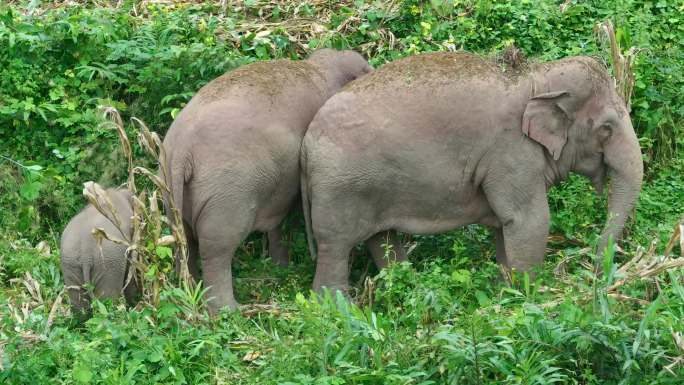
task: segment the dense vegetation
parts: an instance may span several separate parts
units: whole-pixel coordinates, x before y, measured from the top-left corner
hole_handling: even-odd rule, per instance
[[[684,5],[664,0],[556,1],[410,0],[398,1],[241,1],[184,3],[128,1],[61,3],[18,1],[0,5],[0,382],[10,384],[38,383],[171,384],[484,384],[488,383],[529,384],[561,383],[600,384],[681,383],[684,373],[684,269],[657,270],[663,254],[681,254],[673,230],[684,210]],[[251,237],[234,263],[238,301],[267,304],[209,319],[201,306],[201,289],[171,288],[169,248],[151,246],[159,264],[148,275],[168,278],[153,307],[148,300],[132,310],[116,303],[96,303],[93,318],[82,327],[71,322],[59,270],[59,235],[66,221],[85,204],[81,192],[85,180],[113,186],[126,180],[126,164],[116,134],[101,116],[104,105],[117,108],[126,118],[139,117],[162,136],[177,112],[203,84],[224,72],[251,61],[283,57],[300,58],[318,46],[358,49],[376,66],[403,56],[429,51],[462,49],[494,56],[513,43],[532,61],[582,54],[600,56],[610,62],[607,50],[596,42],[595,24],[611,18],[621,47],[643,47],[636,60],[632,118],[642,145],[647,175],[641,197],[620,252],[595,257],[590,251],[605,217],[605,199],[596,197],[586,181],[576,176],[549,192],[553,216],[547,262],[535,282],[517,275],[511,286],[500,279],[487,229],[475,225],[440,236],[404,238],[412,245],[411,262],[381,272],[375,278],[362,249],[355,251],[356,305],[336,297],[316,298],[309,295],[313,272],[296,214],[290,221],[294,266],[280,269],[261,256],[260,237]],[[134,146],[137,164],[154,166],[139,146]],[[598,278],[593,272],[594,258],[607,273]],[[636,255],[640,263],[627,264]]]

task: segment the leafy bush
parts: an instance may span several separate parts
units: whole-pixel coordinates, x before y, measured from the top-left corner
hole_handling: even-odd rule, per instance
[[[0,382],[10,384],[36,383],[313,384],[539,384],[552,383],[603,384],[680,383],[684,373],[684,278],[681,266],[660,274],[653,268],[675,261],[656,257],[660,251],[681,252],[671,229],[682,213],[684,197],[684,27],[681,4],[665,1],[617,0],[599,2],[443,0],[364,1],[342,2],[266,0],[223,2],[124,2],[59,3],[14,1],[0,4],[0,274]],[[412,264],[395,265],[368,281],[367,260],[355,257],[356,305],[339,296],[308,297],[314,269],[296,221],[292,221],[296,265],[282,270],[260,256],[260,237],[250,237],[235,259],[236,294],[241,303],[269,302],[210,319],[201,308],[201,288],[175,287],[160,291],[156,308],[144,303],[131,310],[116,301],[95,302],[93,318],[82,326],[73,324],[66,306],[56,250],[62,226],[83,204],[82,183],[91,179],[110,187],[126,180],[125,156],[120,152],[116,133],[102,120],[103,107],[115,107],[127,118],[136,115],[161,135],[195,91],[219,74],[255,60],[303,57],[316,47],[354,48],[364,53],[375,66],[419,52],[462,49],[492,56],[514,43],[531,60],[547,60],[578,54],[607,57],[594,35],[595,23],[612,18],[620,45],[645,49],[636,60],[632,119],[642,145],[647,174],[640,200],[623,242],[624,253],[594,257],[583,248],[593,244],[605,216],[605,198],[595,196],[586,180],[575,176],[550,191],[549,200],[553,215],[547,262],[535,279],[516,275],[511,286],[499,278],[489,231],[479,225],[436,236],[409,237]],[[597,278],[592,269],[596,261],[607,274]]]
[[[0,153],[23,162],[36,162],[45,169],[44,191],[61,191],[59,202],[39,200],[35,219],[44,231],[48,226],[61,227],[63,220],[51,223],[56,218],[66,218],[76,210],[81,183],[92,178],[106,185],[122,181],[113,132],[102,128],[99,107],[112,105],[128,116],[138,116],[163,135],[176,113],[204,83],[226,71],[251,61],[279,57],[299,58],[316,45],[331,45],[339,48],[358,47],[377,65],[413,53],[449,49],[463,49],[490,54],[514,42],[528,56],[544,60],[579,54],[600,55],[593,30],[595,22],[612,16],[618,25],[617,38],[623,47],[637,46],[647,49],[637,60],[633,119],[646,153],[647,171],[659,164],[666,164],[677,154],[683,140],[680,124],[684,116],[682,31],[677,4],[632,1],[568,4],[560,7],[552,2],[485,2],[440,0],[431,2],[405,1],[399,5],[390,2],[335,4],[246,1],[223,12],[217,5],[172,4],[168,5],[129,2],[116,8],[76,6],[37,9],[7,6],[0,9],[0,65],[5,69],[0,84],[0,134],[3,138]],[[307,22],[299,21],[302,16],[318,18]],[[47,215],[36,218],[42,209]]]

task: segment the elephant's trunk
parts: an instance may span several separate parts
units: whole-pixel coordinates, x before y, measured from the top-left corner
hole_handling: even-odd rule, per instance
[[[643,169],[642,158],[639,143],[627,114],[623,126],[619,128],[609,140],[604,149],[604,159],[608,167],[611,180],[608,201],[608,217],[598,245],[598,254],[602,253],[611,237],[616,242],[621,236],[626,220],[635,205],[640,191],[643,175]]]

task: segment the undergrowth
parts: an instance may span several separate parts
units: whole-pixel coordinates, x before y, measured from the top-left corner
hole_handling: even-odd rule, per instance
[[[304,1],[262,0],[211,2],[145,2],[127,0],[74,3],[11,1],[0,6],[0,382],[10,384],[389,384],[679,384],[684,376],[684,274],[681,267],[657,270],[682,259],[666,259],[682,253],[677,227],[684,208],[684,67],[683,5],[666,1],[617,0],[601,2],[440,0],[422,1]],[[155,291],[156,297],[129,310],[120,302],[96,301],[92,319],[80,326],[70,318],[59,268],[58,237],[66,221],[86,203],[80,193],[86,180],[112,187],[126,180],[126,154],[119,149],[117,135],[102,118],[102,107],[116,107],[126,119],[136,115],[162,136],[176,114],[202,85],[222,73],[252,61],[287,57],[299,60],[318,46],[358,49],[375,67],[400,57],[427,51],[463,49],[489,55],[515,44],[530,60],[547,60],[581,53],[608,58],[596,44],[594,26],[612,18],[620,46],[644,49],[636,58],[632,117],[644,154],[646,177],[636,211],[618,252],[595,256],[590,251],[605,218],[605,197],[597,197],[585,179],[575,176],[548,192],[553,218],[546,262],[535,279],[516,275],[512,284],[504,282],[494,261],[491,233],[477,225],[438,236],[403,236],[411,248],[410,261],[377,273],[360,247],[353,252],[354,302],[341,297],[309,295],[314,270],[297,213],[287,220],[293,263],[289,268],[277,268],[263,255],[262,238],[253,234],[238,251],[233,267],[237,299],[248,307],[210,319],[202,305],[202,286],[170,285]],[[172,274],[167,249],[147,244],[149,257],[166,265],[149,280]],[[138,165],[156,169],[141,146],[132,146]],[[599,278],[593,273],[596,262],[607,273]],[[125,129],[132,138],[136,130],[131,124]]]

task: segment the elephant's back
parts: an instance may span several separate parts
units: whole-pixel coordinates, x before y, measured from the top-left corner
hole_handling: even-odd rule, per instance
[[[449,145],[458,140],[466,144],[485,130],[498,130],[496,123],[498,115],[507,112],[503,100],[512,92],[511,81],[519,82],[523,78],[506,75],[494,62],[477,55],[463,52],[440,52],[412,56],[389,63],[369,74],[349,83],[347,87],[329,99],[318,112],[307,133],[313,140],[333,143],[337,146],[353,148],[371,148],[382,145],[393,151],[425,142],[425,147]]]
[[[502,80],[509,75],[504,73],[496,63],[488,59],[472,53],[464,52],[434,52],[409,56],[386,64],[367,75],[348,84],[345,89],[352,92],[365,93],[385,92],[389,90],[409,89],[415,92],[424,89],[434,89],[443,86],[451,87],[455,84],[462,84],[473,81],[490,81],[494,79]]]
[[[304,60],[296,61],[281,59],[282,60],[260,61],[244,65],[226,73],[211,81],[200,89],[182,110],[171,125],[164,139],[164,145],[168,152],[210,152],[209,147],[218,146],[233,154],[260,139],[265,134],[297,136],[300,140],[312,118],[328,96],[324,86],[326,79],[317,67]],[[202,149],[196,151],[192,148]],[[192,153],[196,156],[202,154]]]
[[[97,245],[95,239],[92,234],[92,230],[96,228],[102,228],[110,235],[116,238],[123,238],[122,234],[116,226],[95,208],[92,204],[89,204],[71,219],[66,226],[62,234],[60,245],[63,254],[85,254],[92,253]],[[132,232],[131,219],[133,212],[130,203],[127,199],[126,193],[109,189],[108,191],[110,199],[122,223],[122,231],[129,237]],[[103,240],[103,247],[111,243],[110,241]]]
[[[307,88],[314,89],[324,82],[324,77],[316,67],[305,61],[294,61],[286,59],[268,61],[260,61],[244,65],[226,73],[211,81],[199,90],[193,99],[199,104],[207,104],[215,101],[233,97],[243,98],[252,96],[261,97],[277,97],[294,89]]]
[[[255,144],[264,143],[264,136],[273,135],[272,139],[277,142],[280,137],[289,141],[294,136],[300,141],[308,125],[318,109],[326,99],[327,95],[321,85],[325,79],[316,67],[305,61],[277,60],[265,62],[257,62],[240,67],[215,79],[200,89],[179,114],[171,125],[164,139],[164,144],[168,154],[172,152],[193,152],[193,156],[201,156],[201,152],[218,155],[210,151],[212,147],[219,146],[221,151],[234,155]]]

